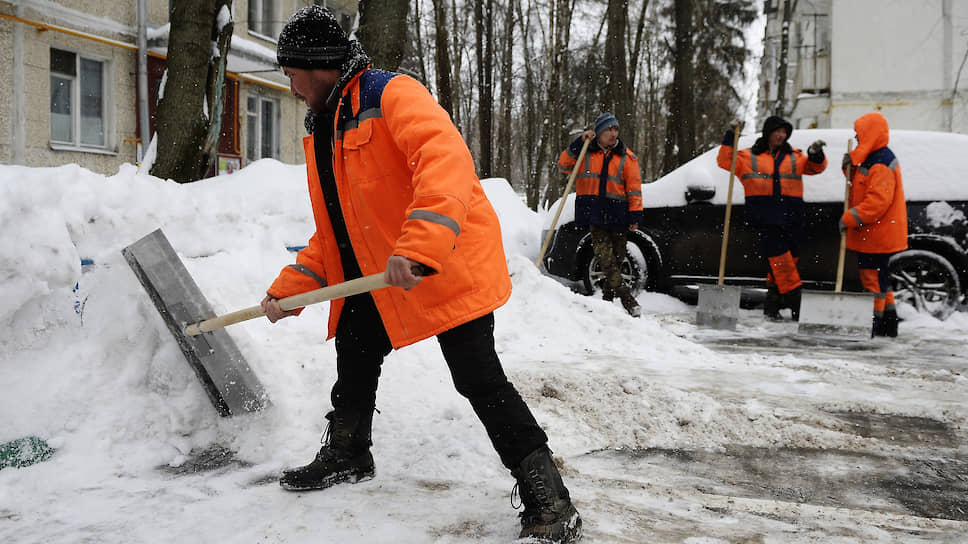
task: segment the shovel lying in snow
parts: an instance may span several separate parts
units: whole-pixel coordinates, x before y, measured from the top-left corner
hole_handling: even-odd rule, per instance
[[[268,397],[263,387],[228,334],[222,328],[228,325],[259,317],[264,315],[261,305],[217,316],[187,271],[161,230],[158,229],[122,250],[125,259],[149,295],[220,415],[225,416],[261,410],[268,404]],[[286,311],[312,304],[365,292],[388,286],[380,273],[278,300],[280,307]]]
[[[846,232],[841,232],[840,244],[834,292],[826,291],[802,290],[798,331],[798,335],[816,335],[844,339],[869,339],[871,335],[873,300],[873,293],[841,292],[844,271],[846,248]],[[844,203],[843,212],[848,211],[851,176],[851,166],[847,166],[846,175]],[[852,141],[848,140],[848,154],[852,149]]]
[[[733,148],[723,230],[718,281],[717,285],[699,284],[697,308],[697,326],[726,330],[734,330],[736,326],[741,296],[741,287],[724,285],[724,278],[726,255],[728,243],[734,182],[737,160],[739,135],[741,128],[740,122],[733,125],[734,135]]]

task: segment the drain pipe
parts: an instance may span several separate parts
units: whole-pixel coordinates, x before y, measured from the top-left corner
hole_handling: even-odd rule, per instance
[[[139,128],[140,144],[136,161],[140,164],[147,151],[150,141],[148,97],[147,60],[147,0],[138,0],[137,6],[138,28],[138,77],[137,81],[138,95]]]

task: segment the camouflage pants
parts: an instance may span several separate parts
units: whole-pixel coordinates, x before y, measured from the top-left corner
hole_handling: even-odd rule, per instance
[[[626,254],[626,245],[628,237],[628,231],[613,231],[594,225],[590,225],[593,251],[598,258],[604,277],[604,281],[602,286],[604,299],[610,299],[616,295],[620,297],[628,293],[628,287],[624,283],[621,273],[621,266]]]

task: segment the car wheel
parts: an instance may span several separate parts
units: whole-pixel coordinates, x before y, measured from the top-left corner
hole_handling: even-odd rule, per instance
[[[625,284],[629,287],[632,294],[637,295],[646,285],[648,267],[645,257],[640,248],[634,243],[628,242],[626,254],[621,266],[621,273]],[[591,295],[596,289],[601,289],[604,284],[604,277],[599,259],[590,247],[584,253],[581,275],[585,293]]]
[[[960,280],[952,264],[944,257],[934,252],[923,250],[906,250],[895,255],[890,259],[889,270],[896,301],[910,303],[918,312],[927,312],[939,319],[945,319],[957,309],[961,293]]]

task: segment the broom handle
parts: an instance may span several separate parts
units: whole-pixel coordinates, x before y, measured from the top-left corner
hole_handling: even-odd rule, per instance
[[[568,181],[556,213],[538,255],[536,262],[536,266],[540,268],[543,257],[547,249],[554,232],[554,230],[563,208],[568,195],[575,180],[582,161],[591,141],[591,137],[585,141],[577,159],[571,175]]]
[[[841,232],[837,271],[835,286],[835,292],[841,292],[843,281],[846,247],[846,230]],[[849,200],[851,180],[851,174],[852,164],[846,168],[845,188],[843,214],[849,210]],[[847,146],[847,150],[848,154],[853,150],[853,141],[849,138]]]
[[[278,300],[280,309],[288,311],[321,302],[354,295],[379,289],[390,286],[385,281],[383,272],[358,278]],[[218,329],[233,324],[260,317],[265,315],[262,305],[258,305],[188,325],[184,331],[186,335],[193,336]]]
[[[724,275],[731,217],[732,197],[733,193],[735,173],[737,164],[739,135],[741,128],[741,123],[737,122],[733,126],[734,131],[733,148],[732,154],[725,215],[720,260],[719,265],[718,286],[724,285]]]

